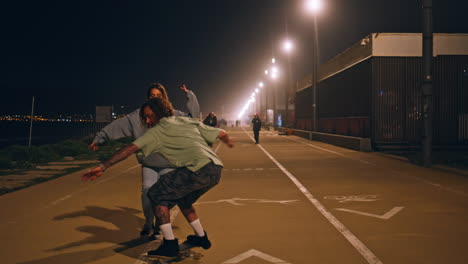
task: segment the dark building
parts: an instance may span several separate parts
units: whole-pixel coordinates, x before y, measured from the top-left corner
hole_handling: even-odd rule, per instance
[[[317,128],[319,132],[369,138],[374,146],[388,144],[420,144],[422,122],[421,115],[421,87],[423,75],[422,44],[422,33],[373,33],[319,67],[317,98]],[[433,136],[434,144],[446,145],[451,144],[468,143],[468,34],[434,34],[433,49],[433,107],[434,111],[433,126]],[[296,129],[312,130],[312,99],[311,76],[297,83],[295,101]]]

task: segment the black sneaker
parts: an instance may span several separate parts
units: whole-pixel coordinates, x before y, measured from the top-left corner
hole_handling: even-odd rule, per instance
[[[143,237],[147,237],[151,236],[152,232],[154,227],[149,227],[146,225],[144,225],[140,233],[140,236]]]
[[[201,247],[204,249],[208,249],[211,247],[211,243],[208,238],[206,231],[204,237],[200,237],[196,235],[191,235],[187,236],[187,240],[183,242],[186,243],[196,247]]]
[[[179,253],[179,247],[178,240],[176,239],[172,240],[168,240],[164,239],[163,242],[158,249],[146,252],[148,256],[159,257],[166,257],[168,258],[177,257]]]
[[[159,227],[153,227],[153,236],[157,236],[160,235],[161,230],[160,229]]]

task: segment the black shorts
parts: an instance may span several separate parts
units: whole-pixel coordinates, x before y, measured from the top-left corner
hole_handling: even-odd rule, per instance
[[[222,166],[216,165],[212,162],[211,162],[195,172],[191,171],[186,168],[178,168],[166,174],[162,175],[158,181],[150,188],[147,194],[153,204],[153,206],[158,205],[166,206],[170,208],[174,207],[176,204],[182,209],[189,209],[195,201],[219,182],[221,176]]]

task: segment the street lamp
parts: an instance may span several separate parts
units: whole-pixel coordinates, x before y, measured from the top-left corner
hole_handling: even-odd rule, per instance
[[[320,0],[307,0],[305,4],[306,10],[310,13],[316,14],[317,13],[322,9],[322,1]]]
[[[292,91],[292,87],[291,83],[292,77],[291,64],[290,55],[293,49],[293,44],[291,40],[287,39],[283,42],[283,49],[286,54],[287,54],[288,66],[288,76],[285,89],[285,113],[283,118],[284,122],[284,126],[290,125],[289,122],[289,96],[290,88]],[[287,25],[286,27],[286,32],[287,30]]]
[[[313,94],[313,102],[312,106],[313,114],[313,131],[317,131],[317,93],[318,77],[319,55],[318,29],[317,16],[320,10],[322,10],[323,5],[321,0],[308,0],[305,2],[306,10],[313,15],[314,23],[314,47],[313,54],[314,58],[313,61],[314,63],[312,80]]]
[[[285,40],[283,43],[283,50],[288,54],[290,54],[291,50],[292,52],[293,46],[293,45],[291,41],[289,40]]]

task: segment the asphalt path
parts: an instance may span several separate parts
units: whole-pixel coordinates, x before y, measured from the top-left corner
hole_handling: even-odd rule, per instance
[[[262,131],[259,144],[254,144],[250,128],[228,128],[237,145],[232,150],[217,142],[213,147],[225,164],[221,183],[201,198],[195,206],[213,245],[209,250],[195,249],[205,256],[199,260],[188,258],[178,263],[242,263],[279,263],[283,264],[318,263],[468,263],[468,180],[466,176],[420,167],[376,153],[363,153],[293,136],[283,136],[271,131]],[[0,263],[43,264],[123,263],[134,264],[147,263],[142,253],[159,246],[160,240],[150,241],[138,239],[139,230],[144,222],[140,204],[141,169],[133,156],[111,168],[95,182],[81,182],[78,172],[0,197],[1,216],[0,221],[1,244],[0,249]],[[175,207],[171,212],[175,236],[182,240],[193,231]]]

